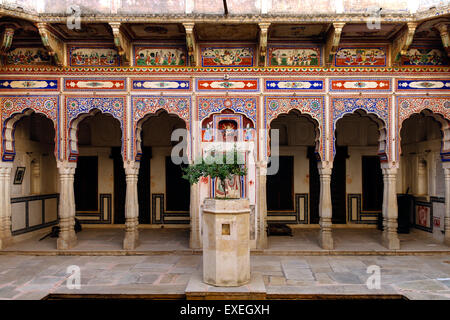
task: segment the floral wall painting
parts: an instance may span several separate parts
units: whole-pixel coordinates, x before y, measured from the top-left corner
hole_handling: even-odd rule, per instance
[[[185,49],[181,47],[143,46],[134,46],[134,62],[135,66],[154,66],[175,67],[186,66],[186,53]]]
[[[50,64],[51,60],[50,56],[45,49],[41,48],[28,48],[16,48],[8,52],[6,59],[6,64],[11,65],[31,65]]]
[[[69,50],[69,61],[71,66],[103,66],[116,67],[120,65],[120,58],[118,54],[116,49],[112,48],[98,47],[71,47]]]
[[[408,50],[406,55],[402,57],[402,64],[406,66],[433,66],[448,65],[448,59],[443,51],[435,48],[415,47]]]
[[[318,47],[305,48],[293,47],[271,47],[268,49],[267,62],[267,66],[320,66],[320,48]]]
[[[201,49],[201,59],[203,67],[231,67],[235,66],[244,67],[248,67],[253,66],[254,49],[250,47],[205,47]]]
[[[387,64],[387,47],[340,47],[336,53],[335,60],[335,67],[347,67],[351,66],[370,67],[385,67]]]

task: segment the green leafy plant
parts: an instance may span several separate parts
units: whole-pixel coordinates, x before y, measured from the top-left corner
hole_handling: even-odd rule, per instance
[[[199,179],[202,177],[219,178],[220,182],[225,194],[225,198],[227,197],[226,192],[226,179],[230,180],[235,176],[245,176],[247,173],[247,169],[244,164],[243,157],[235,148],[233,152],[218,152],[212,151],[209,156],[196,161],[187,167],[182,169],[184,173],[183,178],[189,181],[191,185],[198,183]]]

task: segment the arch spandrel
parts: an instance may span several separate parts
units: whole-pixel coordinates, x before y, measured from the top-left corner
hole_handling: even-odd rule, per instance
[[[77,132],[79,123],[85,118],[93,115],[97,112],[106,113],[111,115],[120,122],[120,125],[122,133],[122,156],[125,161],[127,158],[127,137],[126,98],[123,96],[107,96],[98,97],[76,96],[65,96],[66,136],[65,143],[67,152],[66,153],[68,161],[76,161],[78,153],[78,143]]]
[[[140,155],[140,133],[142,129],[142,124],[147,120],[150,115],[157,115],[160,111],[165,111],[169,114],[177,115],[179,117],[186,123],[186,129],[190,132],[192,126],[191,121],[191,96],[168,96],[146,95],[140,95],[138,96],[132,96],[131,101],[131,109],[133,125],[132,134],[133,135],[130,140],[131,146],[132,158],[139,161]],[[189,140],[187,144],[191,144]]]
[[[362,97],[332,97],[330,103],[330,117],[331,123],[329,136],[333,138],[329,141],[330,144],[328,150],[329,161],[333,161],[335,153],[335,138],[336,123],[347,114],[351,114],[356,112],[365,114],[377,123],[380,135],[379,142],[379,147],[378,154],[382,162],[389,162],[393,160],[391,141],[390,137],[392,131],[391,120],[392,116],[391,111],[391,98],[386,96],[366,96]]]
[[[265,112],[265,122],[266,136],[264,140],[266,144],[265,149],[268,156],[270,152],[270,143],[269,145],[270,138],[268,134],[271,122],[282,114],[286,114],[293,110],[297,110],[302,114],[308,115],[318,123],[315,123],[319,132],[319,137],[317,137],[318,142],[318,146],[316,146],[316,151],[320,158],[320,159],[324,159],[325,153],[325,123],[324,112],[325,105],[324,100],[324,96],[305,96],[301,97],[285,96],[267,96],[264,98]]]
[[[2,117],[1,125],[2,139],[1,149],[2,148],[2,161],[13,161],[15,156],[15,150],[14,131],[16,123],[24,116],[34,112],[42,114],[53,122],[55,133],[55,156],[58,160],[60,157],[59,120],[59,98],[57,95],[21,96],[6,96],[0,97],[0,102]]]
[[[450,161],[450,97],[446,96],[406,96],[404,97],[397,97],[396,101],[397,115],[397,126],[396,139],[398,142],[397,154],[401,153],[401,136],[400,134],[404,121],[409,118],[414,114],[424,113],[429,116],[431,116],[440,123],[442,135],[441,154],[442,161],[446,162]]]

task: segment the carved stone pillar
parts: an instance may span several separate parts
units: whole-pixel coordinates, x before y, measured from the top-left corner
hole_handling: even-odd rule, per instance
[[[11,171],[13,164],[12,162],[0,162],[0,249],[4,248],[12,242],[11,227],[11,211],[10,188],[10,179]]]
[[[257,249],[264,249],[268,247],[267,232],[267,198],[266,200],[267,163],[263,161],[257,162],[256,166],[257,186],[257,201],[258,206],[257,219],[258,222],[257,227]]]
[[[445,232],[444,239],[444,243],[449,246],[450,246],[450,162],[447,162],[443,163],[444,172],[445,186],[445,206],[444,227]]]
[[[195,184],[190,187],[190,245],[190,249],[198,249],[202,248],[201,237],[201,222],[199,218],[199,210],[200,206],[199,199],[199,185]]]
[[[57,241],[57,249],[69,249],[77,244],[77,238],[74,230],[75,218],[75,208],[74,185],[74,177],[76,166],[76,162],[58,161],[57,166],[59,171],[60,183],[59,213],[59,222],[60,232]]]
[[[126,192],[125,215],[126,220],[125,223],[125,235],[123,243],[123,248],[126,250],[133,250],[139,245],[138,218],[139,214],[138,197],[137,188],[139,168],[139,162],[131,162],[129,163],[125,163],[124,165],[126,177]]]
[[[384,186],[383,199],[382,216],[383,214],[383,225],[382,244],[389,249],[394,250],[400,249],[400,243],[397,232],[398,222],[398,210],[397,201],[396,184],[397,168],[393,167],[389,167],[382,163],[382,169]]]
[[[330,250],[334,248],[332,233],[332,212],[331,189],[331,185],[332,163],[326,162],[328,163],[320,162],[318,166],[320,178],[320,195],[319,210],[320,222],[319,220],[320,227],[320,231],[319,242],[320,246],[324,249]]]

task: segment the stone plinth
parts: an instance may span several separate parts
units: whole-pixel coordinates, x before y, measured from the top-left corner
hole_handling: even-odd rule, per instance
[[[250,282],[250,258],[249,235],[249,220],[250,208],[248,199],[205,199],[203,211],[203,281],[208,284],[216,286],[241,286]]]

